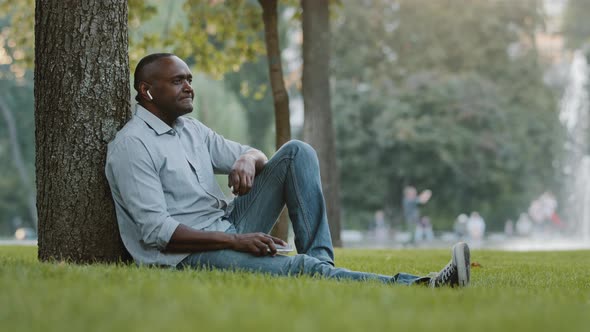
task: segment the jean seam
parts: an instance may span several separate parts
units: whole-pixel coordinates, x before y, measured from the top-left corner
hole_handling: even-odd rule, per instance
[[[233,222],[237,229],[243,220],[243,219],[252,206],[252,204],[249,204],[247,208],[243,211],[240,213],[240,217],[238,219]],[[289,156],[284,156],[273,165],[271,169],[269,171],[268,169],[269,176],[272,171],[281,163],[286,160],[291,160],[292,162],[293,157]],[[259,196],[262,192],[260,190],[256,195],[256,196],[251,199],[251,201],[255,201]],[[264,186],[269,180],[269,178],[268,178],[264,180],[264,182],[260,184],[260,186]],[[234,210],[239,207],[235,205],[234,206]],[[276,219],[275,222],[276,224]]]

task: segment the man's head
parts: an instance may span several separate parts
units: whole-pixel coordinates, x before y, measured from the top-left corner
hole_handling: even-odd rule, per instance
[[[136,68],[134,75],[134,88],[137,92],[136,100],[143,106],[167,122],[171,122],[179,116],[192,112],[193,108],[192,101],[194,97],[194,92],[191,86],[192,78],[192,74],[186,63],[176,56],[168,53],[156,53],[147,56],[141,59]]]
[[[415,187],[411,186],[408,186],[404,188],[404,196],[409,199],[412,199],[416,197],[417,195],[417,191]]]

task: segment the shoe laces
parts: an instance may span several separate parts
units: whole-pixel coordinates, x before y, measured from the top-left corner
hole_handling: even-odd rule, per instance
[[[433,274],[433,277],[431,277],[431,287],[436,287],[434,286],[445,284],[450,280],[452,276],[455,271],[455,268],[451,261],[450,263],[446,265],[443,269],[443,270],[438,273],[430,274],[429,275]]]
[[[450,263],[439,273],[443,276],[440,277],[441,280],[445,281],[451,278],[452,274],[455,272],[455,268],[452,263]]]

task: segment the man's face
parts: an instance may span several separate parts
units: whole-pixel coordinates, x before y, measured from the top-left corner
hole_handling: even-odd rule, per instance
[[[415,188],[411,187],[410,187],[406,189],[406,197],[410,199],[412,199],[416,197],[417,196],[417,192]]]
[[[160,110],[168,115],[176,117],[192,112],[193,108],[193,104],[194,92],[191,86],[192,80],[192,74],[186,63],[177,57],[173,56],[160,59],[160,60],[153,64],[154,68],[153,73],[153,80],[151,83],[150,92],[153,97],[152,101]]]

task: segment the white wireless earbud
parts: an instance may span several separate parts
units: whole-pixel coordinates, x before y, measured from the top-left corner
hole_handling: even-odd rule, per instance
[[[150,100],[153,100],[152,94],[151,96],[149,89],[148,91],[147,89],[147,95],[149,96]]]

